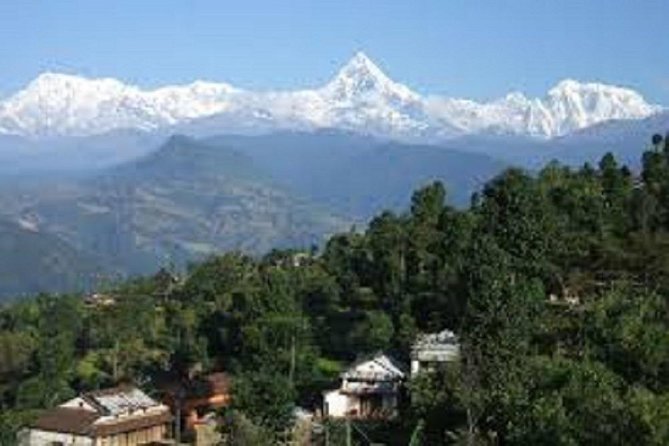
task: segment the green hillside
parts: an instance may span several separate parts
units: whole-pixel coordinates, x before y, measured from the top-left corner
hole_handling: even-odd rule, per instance
[[[40,222],[40,227],[61,237],[82,251],[98,254],[129,273],[149,272],[165,264],[183,265],[189,261],[224,250],[240,250],[252,253],[261,253],[280,246],[307,246],[320,242],[325,235],[347,227],[344,221],[278,187],[243,154],[219,145],[204,144],[185,137],[172,137],[157,151],[145,157],[84,180],[41,184],[8,193],[0,199],[6,212],[13,216],[30,215]]]

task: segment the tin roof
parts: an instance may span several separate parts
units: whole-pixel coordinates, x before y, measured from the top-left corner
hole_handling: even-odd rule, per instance
[[[59,406],[44,412],[31,427],[39,430],[72,434],[89,437],[107,436],[125,432],[129,432],[172,422],[172,417],[168,410],[148,411],[145,410],[159,404],[135,387],[120,387],[83,394],[81,397],[94,407],[95,411],[80,408]]]
[[[363,358],[352,364],[347,370],[342,373],[341,377],[346,380],[360,380],[383,381],[388,380],[392,381],[405,379],[406,374],[403,366],[391,357],[381,352],[379,352],[374,355]]]
[[[151,398],[138,388],[130,386],[120,386],[118,387],[85,393],[81,396],[102,414],[107,415],[118,415],[136,410],[157,406],[160,404]]]

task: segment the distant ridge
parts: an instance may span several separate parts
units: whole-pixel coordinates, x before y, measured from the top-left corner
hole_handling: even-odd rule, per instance
[[[101,277],[102,268],[96,259],[79,251],[57,236],[37,230],[24,223],[20,224],[3,218],[0,222],[0,251],[7,254],[0,256],[0,302],[4,297],[45,292],[61,292],[84,291],[94,286]]]

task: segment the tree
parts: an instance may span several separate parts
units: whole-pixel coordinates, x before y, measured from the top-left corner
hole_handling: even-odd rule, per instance
[[[414,192],[412,197],[410,210],[412,218],[418,222],[432,226],[436,226],[445,204],[446,198],[446,191],[442,183],[437,181]]]
[[[268,429],[276,434],[286,428],[292,420],[292,413],[295,406],[294,401],[296,397],[295,389],[288,377],[274,374],[263,371],[249,372],[237,376],[234,381],[232,390],[233,400],[233,409],[240,411],[245,414],[257,425]]]
[[[655,149],[658,150],[660,145],[663,141],[663,138],[661,134],[654,134],[651,139],[652,144]]]
[[[412,414],[421,427],[420,432],[421,444],[430,445],[439,445],[446,443],[447,433],[456,431],[463,423],[464,417],[463,402],[459,397],[458,381],[461,371],[458,363],[432,371],[426,371],[413,378],[409,384]]]
[[[350,344],[356,346],[356,351],[360,353],[369,353],[390,348],[394,328],[391,318],[385,313],[381,311],[370,311],[364,313],[362,320],[356,324],[350,334],[351,340]]]
[[[520,410],[513,411],[515,415],[506,438],[510,444],[527,445],[541,444],[552,445],[597,444],[645,444],[646,432],[628,403],[624,385],[621,379],[600,363],[587,361],[575,361],[558,358],[534,357],[529,363],[532,379],[527,382],[530,399],[525,401],[521,400],[512,402],[520,405]]]
[[[468,297],[462,336],[463,368],[477,378],[477,382],[472,384],[480,391],[471,395],[465,410],[481,412],[481,425],[478,430],[495,432],[503,436],[508,434],[508,422],[522,410],[515,403],[527,398],[526,382],[529,376],[525,360],[532,353],[531,342],[545,296],[541,283],[533,279],[528,279],[514,270],[511,256],[502,250],[495,240],[488,236],[481,236],[474,244],[466,274]],[[462,380],[470,378],[464,375]],[[466,387],[473,387],[471,382]]]
[[[406,284],[407,264],[406,256],[407,252],[406,241],[403,220],[392,213],[386,211],[371,221],[366,235],[373,261],[372,280],[371,284],[376,293],[383,300],[379,303],[391,311],[399,304]]]
[[[17,377],[26,372],[29,366],[36,347],[36,341],[29,333],[23,332],[0,331],[0,376]]]
[[[669,390],[669,322],[666,316],[667,306],[664,298],[652,292],[638,291],[622,284],[606,293],[587,307],[586,317],[583,327],[589,352],[592,356],[606,365],[626,380],[631,385],[640,385],[662,393]]]
[[[637,422],[641,425],[641,428],[645,434],[643,439],[648,445],[657,446],[669,444],[669,393],[657,394],[642,388],[637,387],[632,389],[628,402]]]
[[[556,233],[555,213],[545,195],[534,180],[525,173],[517,169],[509,169],[484,187],[482,201],[475,211],[478,215],[480,230],[494,239],[501,249],[508,253],[510,261],[514,264],[513,269],[527,276],[546,278],[551,277],[554,267],[551,263],[551,254],[561,249]]]
[[[226,446],[244,446],[248,445],[267,446],[273,446],[275,444],[275,435],[271,430],[255,424],[241,412],[237,411],[231,411],[228,415],[222,427]]]

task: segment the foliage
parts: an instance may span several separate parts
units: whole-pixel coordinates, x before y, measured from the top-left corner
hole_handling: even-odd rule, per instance
[[[227,446],[244,446],[249,445],[266,446],[270,446],[274,445],[274,434],[261,426],[255,424],[242,413],[237,411],[232,411],[228,416],[223,426],[224,440],[223,444]]]
[[[462,341],[460,362],[419,376],[412,380],[398,421],[364,425],[365,432],[376,440],[420,444],[507,444],[512,445],[667,444],[669,437],[669,154],[663,139],[643,157],[642,172],[633,173],[607,154],[596,167],[587,165],[577,171],[552,162],[535,175],[510,168],[485,186],[467,210],[450,207],[442,184],[429,184],[415,192],[407,213],[383,212],[371,220],[368,229],[333,235],[321,251],[275,250],[259,259],[230,251],[192,266],[185,277],[175,277],[165,269],[155,276],[133,280],[105,291],[114,299],[111,305],[83,305],[81,296],[43,295],[0,308],[0,437],[8,438],[38,410],[58,404],[77,392],[128,381],[152,385],[167,371],[176,379],[188,380],[201,373],[224,369],[233,376],[231,422],[226,437],[231,444],[262,444],[276,440],[291,427],[296,406],[319,408],[321,390],[334,387],[342,368],[361,354],[383,350],[406,362],[416,333],[453,329]],[[330,422],[333,443],[341,430]]]
[[[295,397],[295,390],[287,378],[261,372],[256,373],[248,373],[237,378],[234,383],[234,408],[244,413],[249,414],[256,425],[266,427],[278,432],[287,427],[291,420]]]

